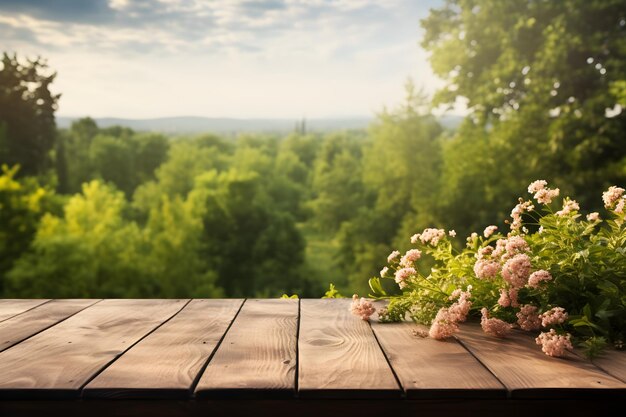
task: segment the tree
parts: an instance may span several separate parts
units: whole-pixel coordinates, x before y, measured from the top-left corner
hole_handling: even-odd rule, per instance
[[[193,201],[170,200],[165,196],[163,204],[151,211],[147,227],[143,228],[123,215],[129,207],[123,194],[112,186],[98,181],[83,184],[83,191],[68,200],[62,216],[48,214],[43,217],[30,251],[20,258],[8,275],[6,294],[16,296],[67,298],[76,297],[176,297],[197,296],[208,297],[221,296],[222,292],[215,285],[216,275],[208,266],[207,260],[201,256],[201,238],[203,233],[201,211]]]
[[[0,71],[0,125],[4,133],[0,137],[0,164],[14,165],[19,164],[21,168],[18,175],[41,175],[50,168],[50,151],[54,148],[55,133],[56,129],[54,115],[60,95],[53,95],[48,88],[55,78],[55,73],[49,73],[47,63],[39,58],[33,61],[20,62],[16,55],[11,56],[4,52],[2,59]]]
[[[283,293],[302,293],[310,294],[310,284],[302,275],[300,269],[304,261],[304,247],[305,243],[295,225],[293,218],[286,213],[276,211],[264,188],[262,178],[255,172],[231,169],[224,172],[211,171],[198,176],[194,190],[188,196],[204,209],[203,219],[203,256],[218,273],[218,283],[225,291],[228,296],[276,296]]]
[[[569,3],[527,0],[511,2],[494,0],[450,0],[442,7],[433,11],[422,23],[425,33],[422,45],[431,52],[433,71],[447,82],[436,96],[436,103],[450,105],[460,97],[466,97],[475,128],[482,128],[487,136],[489,155],[495,159],[503,182],[490,185],[506,193],[506,186],[519,189],[533,179],[542,178],[564,185],[564,192],[576,194],[586,207],[597,208],[601,205],[593,191],[626,180],[626,142],[623,138],[626,127],[626,112],[621,112],[622,86],[626,77],[626,0],[576,0]]]
[[[339,234],[340,248],[338,264],[353,286],[364,291],[364,277],[377,275],[386,256],[393,249],[402,249],[408,246],[407,237],[423,228],[434,226],[439,220],[437,216],[437,200],[442,162],[440,138],[442,128],[428,111],[428,104],[423,95],[409,82],[406,89],[407,95],[405,103],[397,109],[382,112],[370,128],[371,145],[365,149],[362,170],[366,195],[372,194],[358,210],[350,221],[343,222]]]
[[[36,232],[40,219],[46,211],[52,207],[51,192],[40,186],[33,178],[23,179],[16,179],[18,167],[9,168],[3,164],[0,179],[0,294],[3,294],[5,277],[6,273],[13,267],[14,263],[28,248]]]
[[[312,209],[316,225],[323,230],[334,233],[338,231],[342,223],[353,218],[360,208],[366,204],[366,194],[363,179],[363,150],[366,144],[365,139],[345,134],[335,134],[325,138],[315,162],[313,173],[312,188],[316,196],[309,204]]]

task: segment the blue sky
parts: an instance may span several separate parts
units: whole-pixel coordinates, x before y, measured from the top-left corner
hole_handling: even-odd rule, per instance
[[[419,46],[421,35],[419,20],[427,15],[430,8],[442,4],[441,0],[108,0],[0,0],[0,35],[4,50],[30,56],[42,55],[59,74],[52,88],[62,94],[58,115],[139,118],[188,115],[216,117],[294,118],[303,117],[338,117],[370,115],[386,106],[397,105],[404,97],[403,84],[409,76],[429,93],[442,84],[431,72],[426,53]]]

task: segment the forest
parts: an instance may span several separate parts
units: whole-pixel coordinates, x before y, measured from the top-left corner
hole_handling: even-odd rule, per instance
[[[421,91],[419,80],[406,82],[406,101],[380,111],[369,129],[323,133],[297,131],[287,135],[247,134],[234,137],[214,135],[172,136],[120,127],[101,128],[90,118],[79,119],[67,129],[56,128],[55,114],[60,96],[52,93],[56,73],[42,59],[30,60],[12,51],[4,53],[0,69],[0,297],[167,297],[276,297],[282,294],[321,297],[332,281],[342,294],[367,294],[367,279],[378,274],[391,250],[406,250],[410,242],[405,238],[427,227],[443,227],[464,235],[481,230],[501,218],[500,229],[521,191],[538,178],[560,186],[563,195],[572,195],[590,212],[603,207],[597,191],[626,183],[626,57],[626,3],[622,0],[556,2],[479,0],[470,2],[458,0],[434,10],[420,23],[424,33],[422,47],[430,53],[432,69],[446,84],[431,99]],[[434,109],[453,105],[461,96],[467,101],[468,114],[457,129],[444,129],[433,114]]]

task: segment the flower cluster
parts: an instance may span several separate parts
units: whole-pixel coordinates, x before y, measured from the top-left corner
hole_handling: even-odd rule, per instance
[[[419,239],[422,244],[431,244],[432,246],[436,246],[442,238],[446,235],[445,230],[441,229],[427,228],[420,234],[416,234],[411,237],[411,243],[416,243]],[[456,233],[453,234],[456,235]]]
[[[467,238],[465,247],[458,252],[450,238],[456,236],[455,232],[430,227],[410,238],[415,247],[404,254],[394,250],[388,257],[389,265],[381,270],[380,277],[369,280],[374,296],[390,299],[384,319],[401,320],[408,315],[415,321],[430,325],[429,336],[438,339],[453,336],[469,315],[480,313],[482,330],[490,335],[503,338],[515,327],[528,331],[544,331],[537,338],[537,342],[548,356],[559,356],[573,347],[572,340],[578,341],[589,356],[605,345],[623,346],[626,313],[620,308],[626,286],[626,263],[622,261],[626,248],[626,220],[624,216],[626,189],[612,186],[601,196],[608,213],[605,220],[596,211],[580,217],[580,204],[566,196],[561,209],[553,210],[551,205],[560,194],[559,188],[550,188],[545,180],[536,180],[527,187],[539,208],[532,201],[520,199],[511,213],[510,232],[505,235],[498,232],[497,225],[488,225],[481,234],[473,233]],[[401,291],[402,295],[387,295],[379,279],[392,279]],[[430,271],[426,274],[424,265],[430,265]],[[431,258],[420,266],[425,257]]]
[[[513,326],[510,324],[500,319],[496,318],[490,318],[487,308],[481,308],[481,326],[484,332],[493,336],[500,337],[504,337],[512,330]]]
[[[543,332],[535,339],[537,344],[540,345],[543,352],[548,355],[558,357],[563,356],[566,350],[573,350],[573,347],[571,343],[571,334],[559,335],[553,328],[548,332]]]
[[[558,188],[554,189],[547,188],[547,182],[544,180],[537,180],[530,184],[528,188],[528,192],[534,195],[535,200],[541,204],[550,204],[555,197],[559,196],[560,191]]]
[[[560,307],[555,307],[540,315],[541,321],[543,327],[547,327],[564,323],[568,319],[568,315],[564,308]]]
[[[359,298],[358,294],[354,294],[352,298],[351,311],[354,314],[360,317],[364,320],[368,320],[373,313],[374,315],[375,309],[372,303],[363,297]]]
[[[440,309],[432,323],[429,332],[429,336],[435,339],[444,339],[451,336],[459,330],[459,323],[465,321],[470,310],[472,303],[469,299],[471,295],[471,286],[469,286],[465,292],[460,289],[453,291],[449,298],[451,300],[457,300],[449,307],[445,307]]]
[[[517,319],[517,323],[522,330],[531,331],[540,329],[542,321],[538,312],[538,307],[530,304],[522,305],[520,309],[516,314]]]
[[[547,271],[543,270],[538,270],[540,271],[536,271],[531,274],[528,280],[528,286],[531,288],[538,288],[542,282],[547,282],[552,280],[552,278],[551,274]]]

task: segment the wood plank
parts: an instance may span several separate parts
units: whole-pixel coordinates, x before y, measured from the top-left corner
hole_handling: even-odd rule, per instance
[[[427,330],[424,326],[418,326],[410,322],[392,323],[379,323],[374,316],[371,325],[373,330],[408,398],[506,398],[506,389],[496,378],[461,345],[455,340],[438,341],[429,337],[424,338],[413,334],[416,329]]]
[[[521,331],[514,331],[506,339],[496,338],[485,334],[477,323],[463,325],[458,338],[507,388],[513,398],[578,398],[586,396],[597,398],[612,396],[623,396],[626,392],[626,384],[603,372],[588,361],[584,360],[573,354],[568,354],[562,358],[553,358],[544,354],[535,343],[533,338]]]
[[[622,382],[626,382],[626,351],[618,351],[609,347],[598,357],[593,359],[593,363],[600,368],[609,374],[622,381]]]
[[[387,398],[400,397],[402,392],[382,351],[375,338],[369,323],[351,314],[349,310],[351,300],[345,299],[302,299],[301,304],[301,312],[299,340],[299,375],[298,384],[300,397],[335,398]]]
[[[0,397],[9,398],[58,398],[77,397],[80,389],[93,376],[149,332],[175,314],[186,304],[188,300],[105,300],[34,336],[0,354]]]
[[[0,322],[8,319],[14,316],[22,313],[38,306],[49,301],[49,299],[0,299]]]
[[[83,299],[68,299],[64,300],[53,300],[4,321],[0,322],[0,352],[48,328],[90,306],[96,303],[99,300]]]
[[[173,318],[137,344],[87,385],[83,391],[83,397],[94,398],[187,398],[195,380],[227,330],[244,301],[240,299],[215,300],[193,300]]]
[[[195,391],[197,398],[220,396],[257,397],[267,398],[274,397],[295,396],[296,353],[299,300],[287,299],[267,299],[265,300],[247,300],[199,381]]]

